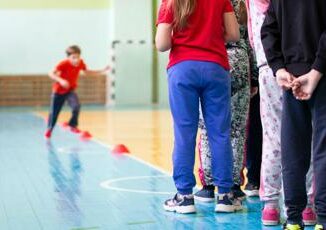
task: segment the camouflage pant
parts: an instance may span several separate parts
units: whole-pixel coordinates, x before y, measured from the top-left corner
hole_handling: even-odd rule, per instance
[[[234,159],[233,172],[233,179],[235,184],[242,184],[242,175],[244,160],[244,153],[246,134],[246,127],[249,110],[250,98],[249,62],[248,54],[246,50],[241,48],[230,48],[228,52],[231,67],[232,87],[232,93],[231,106],[232,110],[231,137]],[[199,154],[200,162],[199,175],[203,185],[211,185],[213,180],[211,170],[211,153],[207,133],[203,116],[200,110],[200,116],[199,127],[201,131],[199,146]]]

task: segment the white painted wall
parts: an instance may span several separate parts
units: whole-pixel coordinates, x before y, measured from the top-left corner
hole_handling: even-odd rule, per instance
[[[66,47],[72,44],[77,44],[82,47],[84,59],[90,68],[103,68],[109,61],[109,52],[111,36],[113,31],[111,27],[110,18],[112,13],[110,9],[85,9],[81,10],[71,9],[31,9],[27,10],[11,9],[0,9],[0,74],[42,74],[46,73],[60,60],[65,57],[64,51]]]
[[[115,87],[116,105],[147,105],[152,103],[152,57],[153,53],[152,44],[152,2],[149,0],[112,0],[114,32],[114,39],[123,41],[122,43],[117,45],[115,50],[116,56],[116,72]],[[138,41],[145,40],[147,44],[126,44],[126,40]]]
[[[151,41],[152,37],[152,18],[151,20],[152,5],[151,0],[112,0],[113,11],[114,15],[114,22],[115,26],[114,31],[114,39],[119,40],[124,40],[128,39],[135,40],[144,40]]]

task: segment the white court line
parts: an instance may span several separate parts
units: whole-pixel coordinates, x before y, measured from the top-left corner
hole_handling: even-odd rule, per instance
[[[126,156],[145,165],[158,171],[166,175],[171,176],[173,175],[169,172],[159,167],[145,161],[141,159],[130,154],[124,154],[124,156]],[[89,141],[92,141],[101,145],[107,148],[112,151],[114,148],[114,146],[109,144],[107,144],[101,141],[94,137]],[[42,116],[36,112],[33,112],[33,114],[37,117],[38,117],[43,120],[45,119]]]
[[[168,178],[171,176],[165,175],[160,175],[156,176],[144,176],[126,177],[113,179],[105,181],[100,183],[100,186],[105,189],[117,191],[127,192],[145,194],[164,195],[172,195],[176,193],[174,192],[155,191],[145,190],[131,189],[123,188],[112,185],[113,184],[117,182],[135,180],[141,180],[153,178]]]
[[[115,182],[117,182],[129,180],[135,180],[151,178],[164,178],[168,177],[171,178],[172,174],[167,171],[166,171],[161,168],[147,162],[141,159],[130,154],[123,154],[123,156],[126,156],[134,160],[155,170],[165,175],[151,176],[142,176],[128,177],[118,178],[110,180],[105,181],[100,183],[100,186],[105,189],[123,192],[127,192],[144,194],[165,195],[171,195],[175,194],[175,192],[155,191],[144,190],[130,189],[113,186],[111,184]],[[107,148],[112,151],[114,147],[114,146],[105,143],[95,138],[94,138],[90,141],[92,141]]]
[[[145,161],[142,159],[133,155],[129,154],[123,154],[123,155],[128,157],[140,163],[156,170],[170,177],[172,177],[172,173],[169,172],[163,169],[162,168]],[[94,137],[89,141],[92,141],[98,144],[107,148],[112,151],[114,148],[114,146],[103,142]],[[34,113],[36,116],[42,119],[44,118],[40,115],[41,114],[36,113]],[[197,185],[194,187],[199,190],[200,189],[202,189]]]
[[[123,156],[126,156],[134,160],[139,162],[139,163],[143,164],[160,172],[166,175],[171,177],[172,175],[171,173],[157,166],[147,162],[140,158],[135,156],[130,154],[123,154]],[[95,138],[94,138],[90,141],[93,141],[107,148],[112,151],[114,148],[114,146],[107,144]]]

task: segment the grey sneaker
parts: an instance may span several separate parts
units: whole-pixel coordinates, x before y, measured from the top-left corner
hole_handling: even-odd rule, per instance
[[[217,203],[215,208],[215,212],[232,213],[243,209],[242,202],[234,197],[232,193],[227,193],[229,194],[219,194],[218,196]]]
[[[240,185],[234,184],[232,188],[231,187],[232,194],[233,192],[234,198],[235,198],[242,201],[246,199],[246,195],[241,189]]]
[[[244,191],[245,194],[249,197],[258,197],[259,195],[259,187],[251,183],[248,183],[245,188]]]
[[[194,196],[192,195],[182,195],[177,193],[172,199],[169,199],[164,202],[163,208],[167,211],[171,212],[175,212],[183,214],[195,213],[196,211],[196,209],[194,203]]]

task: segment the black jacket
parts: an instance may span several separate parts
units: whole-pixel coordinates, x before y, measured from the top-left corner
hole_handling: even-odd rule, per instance
[[[262,41],[268,63],[274,73],[281,68],[285,68],[291,73],[297,76],[305,74],[313,68],[324,74],[326,73],[326,0],[271,0],[270,4],[261,32]]]

